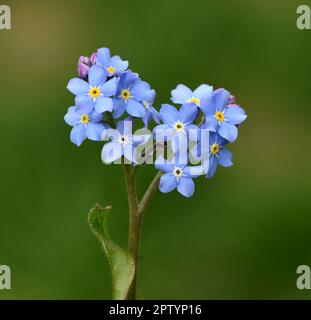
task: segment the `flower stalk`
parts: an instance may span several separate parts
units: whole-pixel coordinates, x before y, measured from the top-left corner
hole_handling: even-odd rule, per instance
[[[134,277],[127,297],[130,301],[136,299],[137,291],[137,282],[139,266],[139,262],[141,241],[141,236],[144,213],[147,207],[151,201],[158,188],[160,176],[162,175],[158,172],[147,189],[141,201],[138,204],[134,174],[134,169],[131,165],[122,163],[128,199],[129,213],[129,223],[128,246],[128,251],[132,256],[134,260]]]

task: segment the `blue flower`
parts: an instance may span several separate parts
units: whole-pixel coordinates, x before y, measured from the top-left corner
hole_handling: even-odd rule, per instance
[[[193,124],[198,114],[198,109],[193,105],[186,104],[181,107],[179,111],[173,106],[168,104],[163,104],[160,110],[160,118],[164,124],[156,126],[153,131],[157,140],[162,136],[164,140],[171,141],[172,145],[172,148],[175,153],[179,150],[179,154],[183,153],[187,149],[188,145],[189,130],[198,130],[197,126]]]
[[[193,194],[195,189],[195,185],[192,179],[196,177],[192,173],[191,167],[184,164],[174,163],[169,161],[165,161],[162,157],[156,161],[155,166],[158,170],[163,171],[165,174],[161,176],[159,188],[162,193],[168,193],[172,191],[176,188],[179,193],[186,197],[191,197]]]
[[[101,66],[105,69],[109,77],[117,75],[118,77],[121,73],[125,72],[128,67],[128,61],[124,61],[118,56],[117,55],[112,57],[110,55],[110,50],[107,48],[102,48],[98,50],[97,55],[97,59],[96,63]]]
[[[171,101],[177,104],[191,104],[197,107],[201,107],[205,105],[207,100],[211,95],[213,91],[213,87],[206,84],[203,84],[199,86],[196,90],[192,92],[188,87],[182,84],[180,84],[175,89],[171,91],[172,97],[171,96]]]
[[[146,113],[145,107],[143,106],[142,102],[150,90],[149,84],[139,79],[139,76],[131,71],[127,71],[120,76],[120,79],[113,103],[114,103],[114,118],[118,118],[123,115],[126,110],[129,115],[135,117],[143,118]]]
[[[110,142],[106,143],[103,148],[101,157],[103,162],[107,163],[111,163],[121,158],[122,156],[130,162],[136,164],[135,154],[136,148],[139,144],[143,144],[149,140],[150,135],[132,135],[133,120],[128,118],[118,122],[115,129],[111,129],[107,130],[105,136],[110,139]]]
[[[202,107],[202,111],[203,111],[206,117],[206,128],[213,132],[217,131],[220,136],[226,139],[231,142],[234,142],[237,138],[238,134],[238,130],[236,126],[244,121],[247,117],[243,109],[237,105],[233,104],[229,104],[230,100],[230,94],[227,90],[223,89],[219,89],[214,91],[208,102],[206,106]]]
[[[145,115],[142,119],[144,123],[145,127],[148,127],[149,121],[150,123],[151,117],[157,123],[161,122],[160,121],[159,113],[158,112],[153,106],[153,105],[155,98],[156,93],[155,90],[151,89],[153,90],[149,90],[143,98],[142,103],[145,108]]]
[[[218,164],[224,167],[229,167],[233,165],[232,158],[232,153],[227,149],[225,147],[228,141],[223,138],[216,133],[210,132],[208,137],[209,137],[208,145],[205,147],[208,147],[208,150],[202,150],[202,142],[199,143],[195,148],[191,150],[192,154],[196,160],[201,158],[203,165],[207,178],[211,178],[215,174]],[[203,125],[201,129],[205,129],[205,125]]]
[[[107,74],[105,70],[100,66],[94,65],[89,70],[88,78],[88,82],[85,81],[79,78],[75,78],[70,80],[67,87],[70,92],[76,95],[76,110],[85,113],[89,113],[95,109],[98,113],[102,113],[107,111],[112,112],[113,108],[113,101],[111,97],[115,94],[117,87],[118,79],[115,77],[111,79],[106,82],[107,78]]]
[[[84,113],[80,111],[76,111],[76,107],[70,107],[67,113],[64,118],[66,123],[73,127],[70,136],[71,141],[79,147],[86,138],[95,141],[100,141],[103,133],[108,126],[101,122],[103,118],[102,114],[98,114],[95,110],[90,113]]]

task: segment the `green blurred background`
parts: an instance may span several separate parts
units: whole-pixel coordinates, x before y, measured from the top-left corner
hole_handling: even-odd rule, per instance
[[[4,4],[11,5],[13,30],[0,32],[1,155],[0,160],[1,194],[0,219],[0,264],[10,265],[12,272],[12,291],[0,291],[0,299],[109,299],[111,295],[109,269],[102,250],[87,226],[87,211],[97,201],[104,205],[114,205],[110,221],[110,233],[118,244],[127,246],[127,203],[120,166],[104,166],[100,159],[101,143],[87,142],[77,149],[69,140],[70,127],[62,121],[67,109],[73,102],[73,97],[66,89],[67,81],[75,75],[78,56],[105,46],[129,61],[131,69],[137,72],[157,90],[156,106],[169,101],[171,89],[181,82],[193,88],[203,83],[226,88],[235,94],[249,116],[247,122],[240,127],[238,141],[232,147],[235,165],[228,169],[219,169],[213,180],[197,179],[195,197],[186,200],[175,192],[167,195],[158,193],[145,216],[141,262],[140,291],[143,298],[184,299],[282,299],[311,298],[311,290],[299,291],[296,287],[296,269],[299,264],[311,264],[311,172],[310,167],[311,31],[301,31],[296,28],[296,8],[302,1],[222,0],[157,0],[153,1],[75,0],[60,1],[6,0]],[[151,165],[138,173],[139,190],[141,194],[155,172]]]

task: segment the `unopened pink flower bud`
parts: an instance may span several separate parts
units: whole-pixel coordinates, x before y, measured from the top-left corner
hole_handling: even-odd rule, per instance
[[[78,69],[77,69],[79,76],[83,79],[85,79],[87,77],[89,69],[90,61],[89,63],[89,58],[84,56],[80,56],[78,63]]]
[[[86,79],[88,75],[89,69],[92,66],[96,63],[96,53],[93,53],[90,58],[85,56],[80,56],[78,63],[78,72],[79,76],[83,79]]]
[[[229,102],[228,100],[229,104],[234,104],[236,101],[236,99],[234,95],[230,95],[229,98]]]
[[[96,64],[97,55],[95,51],[94,54],[93,52],[90,58],[90,64],[92,65]]]

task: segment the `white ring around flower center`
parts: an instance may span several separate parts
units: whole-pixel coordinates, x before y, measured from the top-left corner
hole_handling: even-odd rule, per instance
[[[129,143],[129,139],[127,135],[120,135],[118,138],[118,142],[123,145],[127,144]]]
[[[180,132],[184,131],[185,125],[183,122],[179,121],[175,122],[173,126],[175,130],[175,131]]]
[[[142,102],[145,108],[148,109],[150,108],[150,104],[145,100]]]
[[[183,175],[183,170],[179,167],[175,167],[173,171],[174,176],[178,178],[182,177]]]

